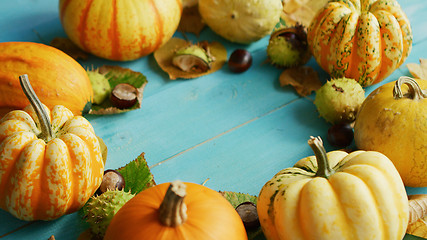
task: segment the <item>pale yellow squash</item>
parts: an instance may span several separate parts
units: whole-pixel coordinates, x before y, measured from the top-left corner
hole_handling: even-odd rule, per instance
[[[382,154],[374,151],[357,151],[349,154],[343,151],[334,151],[326,153],[319,138],[310,138],[309,143],[316,155],[302,159],[296,163],[294,167],[283,169],[264,185],[259,195],[257,206],[258,213],[262,229],[267,239],[272,240],[329,240],[333,239],[346,240],[357,240],[376,239],[401,240],[405,234],[408,221],[408,201],[403,183],[397,171],[390,160]]]
[[[381,86],[375,90],[366,98],[361,107],[357,116],[354,128],[355,138],[355,143],[359,149],[378,151],[388,156],[394,164],[399,172],[405,185],[412,187],[427,187],[427,80],[416,80],[406,77],[401,77],[397,81],[388,83]]]

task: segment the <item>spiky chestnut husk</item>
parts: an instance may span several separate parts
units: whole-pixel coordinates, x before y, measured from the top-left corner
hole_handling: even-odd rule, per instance
[[[93,103],[98,104],[100,104],[110,95],[111,91],[111,87],[107,78],[97,70],[88,70],[87,73],[91,83],[93,91]]]
[[[311,56],[308,45],[307,40],[307,34],[305,29],[302,25],[298,24],[295,26],[282,28],[277,30],[272,33],[267,48],[267,55],[270,62],[274,65],[281,68],[286,68],[300,66],[306,64],[309,60]]]
[[[365,98],[365,91],[358,82],[353,79],[347,78],[336,78],[326,82],[321,88],[316,91],[316,95],[314,103],[315,104],[320,115],[322,117],[328,122],[333,124],[344,123],[350,123],[354,121],[358,111]]]
[[[134,197],[133,193],[116,190],[108,190],[101,195],[94,197],[92,197],[84,207],[84,219],[89,223],[91,232],[98,237],[103,237],[112,219],[119,209],[129,200]]]

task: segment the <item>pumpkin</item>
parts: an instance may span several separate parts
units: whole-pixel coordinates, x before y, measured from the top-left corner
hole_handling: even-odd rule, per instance
[[[403,183],[397,171],[390,160],[383,154],[373,151],[356,151],[349,154],[343,151],[333,151],[326,153],[320,138],[310,138],[309,143],[316,155],[299,160],[293,167],[281,170],[269,181],[264,185],[260,192],[257,204],[257,209],[262,229],[267,239],[273,240],[298,239],[328,240],[333,239],[363,240],[368,239],[378,239],[401,240],[405,234],[409,216],[408,201]]]
[[[0,121],[0,207],[19,219],[26,220],[48,220],[55,219],[65,214],[74,212],[81,208],[100,185],[103,177],[104,164],[99,141],[90,123],[81,116],[73,116],[72,112],[65,107],[60,105],[54,106],[50,113],[48,108],[39,101],[28,82],[28,78],[24,75],[20,77],[24,92],[28,95],[31,105],[21,110],[14,110],[5,115]]]
[[[319,65],[334,78],[346,77],[355,79],[364,87],[382,81],[403,63],[411,51],[412,43],[412,33],[409,20],[396,0],[332,0],[323,8],[316,15],[309,26],[307,40],[313,55]]]
[[[271,33],[276,24],[279,22],[281,13],[283,8],[281,0],[199,0],[199,12],[204,21],[215,33],[232,42],[247,44],[258,40]]]
[[[247,239],[247,235],[242,221],[236,210],[232,206],[220,193],[198,184],[178,181],[170,183],[165,183],[149,188],[138,194],[130,200],[116,213],[107,229],[104,239],[109,240],[124,239],[167,240],[171,239],[178,240],[231,240],[229,239],[238,240]]]
[[[59,7],[60,20],[67,35],[73,42],[83,50],[100,57],[112,60],[124,61],[133,60],[149,54],[153,52],[169,40],[175,32],[179,24],[182,12],[182,5],[181,0],[140,0],[136,1],[116,0],[59,0]]]
[[[91,83],[85,70],[79,63],[63,52],[55,48],[42,44],[30,42],[1,42],[0,47],[0,108],[7,109],[0,114],[3,115],[11,110],[22,109],[30,103],[22,91],[19,82],[19,76],[25,72],[32,80],[32,86],[37,95],[48,108],[52,108],[56,105],[62,105],[66,107],[76,115],[82,115],[90,110],[93,97],[93,93]]]
[[[397,81],[388,83],[381,86],[375,90],[366,98],[361,107],[356,118],[354,129],[355,143],[359,149],[379,151],[389,157],[396,167],[400,174],[406,186],[415,187],[427,187],[427,80],[417,80],[407,77],[401,77]]]

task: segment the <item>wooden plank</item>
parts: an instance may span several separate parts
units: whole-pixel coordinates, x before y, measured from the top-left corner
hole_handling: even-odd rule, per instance
[[[293,100],[298,97],[292,88],[281,88],[278,84],[279,70],[269,65],[262,64],[265,58],[265,51],[254,53],[254,65],[252,69],[237,78],[235,74],[224,71],[217,72],[215,75],[203,77],[199,79],[183,81],[171,88],[166,89],[144,99],[140,110],[127,113],[125,117],[123,115],[95,117],[88,116],[98,135],[104,139],[109,149],[109,158],[107,162],[108,167],[118,167],[133,159],[143,151],[146,152],[150,164],[155,164],[204,141],[274,109]]]

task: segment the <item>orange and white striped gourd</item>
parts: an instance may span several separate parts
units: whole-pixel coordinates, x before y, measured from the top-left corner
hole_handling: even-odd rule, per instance
[[[133,60],[149,54],[153,52],[170,39],[175,32],[179,24],[182,12],[182,5],[181,0],[140,0],[136,1],[120,0],[59,0],[59,7],[60,20],[66,33],[71,40],[82,49],[95,55],[106,59],[122,61]]]
[[[308,43],[314,57],[320,66],[334,78],[341,77],[346,77],[355,79],[364,87],[380,82],[388,76],[403,63],[411,51],[412,43],[412,33],[409,20],[396,0],[331,0],[324,8],[319,11],[310,24],[308,31]]]
[[[74,116],[72,112],[63,106],[57,105],[51,111],[39,101],[25,77],[21,77],[21,83],[26,94],[30,98],[31,105],[22,110],[15,110],[8,113],[0,120],[0,207],[19,219],[26,220],[48,220],[55,219],[65,214],[74,212],[81,208],[93,194],[99,186],[102,180],[104,167],[100,144],[92,126],[83,116]]]

